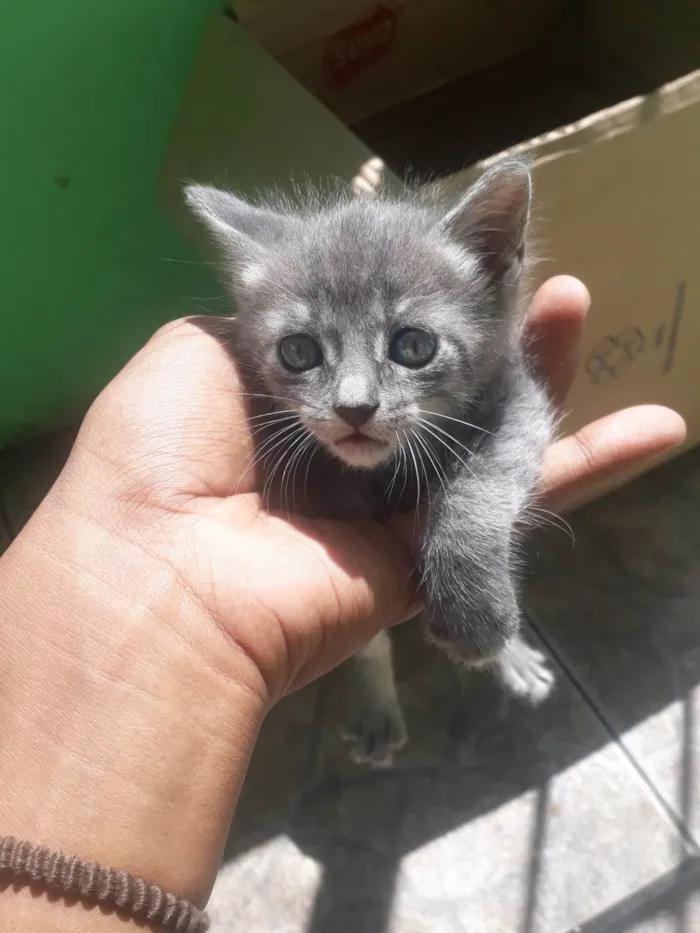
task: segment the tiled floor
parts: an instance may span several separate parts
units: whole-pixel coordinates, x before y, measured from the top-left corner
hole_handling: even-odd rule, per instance
[[[535,542],[527,599],[531,622],[561,671],[557,696],[536,712],[506,703],[487,678],[460,675],[408,625],[396,635],[401,687],[412,739],[393,771],[369,772],[350,766],[337,730],[343,703],[343,671],[281,703],[266,723],[247,781],[212,904],[215,933],[572,933],[692,933],[700,930],[700,765],[695,761],[700,710],[700,452],[693,452],[573,516],[575,548],[564,533],[549,533]],[[0,460],[0,507],[12,533],[17,531],[55,472],[71,439],[67,435]]]

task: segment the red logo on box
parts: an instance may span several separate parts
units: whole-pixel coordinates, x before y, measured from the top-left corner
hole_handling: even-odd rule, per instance
[[[324,70],[330,83],[338,86],[346,84],[385,54],[397,36],[399,25],[398,13],[380,3],[371,16],[341,30],[327,40],[324,58]]]

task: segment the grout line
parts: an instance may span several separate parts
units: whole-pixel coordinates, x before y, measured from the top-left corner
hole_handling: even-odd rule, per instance
[[[591,710],[600,723],[616,744],[626,759],[653,797],[657,804],[679,833],[694,855],[700,854],[700,848],[686,823],[660,791],[645,768],[630,751],[623,739],[600,706],[588,691],[571,666],[565,659],[554,643],[544,634],[543,627],[530,610],[526,610],[525,615],[533,630],[552,656],[576,692]]]
[[[651,929],[648,922],[663,917],[670,919],[678,933],[678,926],[674,922],[676,915],[675,909],[678,904],[687,905],[688,901],[695,895],[700,887],[700,875],[697,856],[691,855],[681,864],[634,891],[626,897],[608,907],[602,912],[569,929],[567,933],[633,933],[641,923],[644,929]],[[658,929],[655,923],[653,928]]]

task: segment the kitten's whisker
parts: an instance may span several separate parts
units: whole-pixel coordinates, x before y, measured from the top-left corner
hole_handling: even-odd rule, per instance
[[[418,515],[420,506],[421,492],[420,471],[419,473],[418,464],[413,447],[410,436],[406,437],[409,452],[411,455],[412,461],[415,468],[417,488],[416,493],[415,522],[414,520],[414,534],[417,529],[418,523]]]
[[[291,415],[280,418],[278,418],[253,426],[255,428],[250,431],[250,436],[253,437],[278,424],[285,424],[285,423],[295,419],[295,415]]]
[[[531,505],[526,508],[526,513],[534,513],[538,516],[538,520],[541,524],[558,529],[565,533],[570,539],[573,545],[575,545],[575,535],[572,526],[562,517],[551,511],[541,507]]]
[[[247,473],[263,463],[268,456],[274,451],[281,441],[281,435],[291,429],[292,426],[288,426],[283,431],[281,430],[275,433],[271,438],[267,439],[264,443],[254,454],[241,477],[239,483]]]
[[[496,437],[496,435],[484,428],[461,419],[445,415],[441,413],[418,409],[419,414],[442,418],[452,421],[485,434],[492,437]]]
[[[200,302],[212,302],[212,301],[229,304],[223,297],[219,296],[200,296],[184,295],[180,297],[185,300]]]
[[[418,456],[423,474],[425,479],[428,508],[428,513],[430,511],[432,503],[431,498],[431,487],[430,480],[421,450],[417,449]],[[417,432],[413,431],[412,435],[423,450],[427,452],[427,449],[424,441]]]
[[[289,432],[303,429],[301,425],[295,424],[284,426],[272,434],[260,447],[255,453],[250,462],[239,479],[234,492],[237,492],[243,479],[249,471],[253,469],[266,458],[283,443],[291,438]]]
[[[267,473],[263,487],[262,497],[264,503],[267,499],[268,494],[271,490],[274,478],[289,451],[289,446],[295,442],[297,438],[297,434],[293,433],[291,435],[284,438],[272,449],[282,448],[277,457],[271,470]],[[301,435],[305,430],[300,424],[297,428]],[[273,452],[271,451],[266,455],[268,456]]]
[[[382,497],[385,501],[390,501],[391,495],[395,486],[399,471],[401,462],[400,457],[401,447],[399,441],[399,448],[395,460],[396,460],[395,469],[390,483]]]
[[[296,513],[297,507],[296,497],[297,491],[297,487],[296,483],[299,467],[303,459],[305,453],[309,446],[310,442],[308,436],[298,447],[295,454],[291,457],[292,463],[292,468],[287,487],[291,486],[292,494],[292,513]]]
[[[270,437],[263,441],[256,450],[256,457],[253,462],[254,464],[260,462],[268,456],[271,451],[277,446],[274,442],[286,435],[301,428],[301,425],[297,423],[283,425],[283,426],[271,434]]]
[[[286,410],[273,410],[248,417],[247,420],[250,423],[265,418],[276,417],[282,415],[287,415],[289,414],[296,415],[295,409],[288,409]]]
[[[286,452],[287,457],[287,461],[282,472],[280,483],[280,489],[285,511],[289,515],[288,494],[288,482],[290,475],[290,471],[300,447],[304,445],[306,438],[303,436],[296,436]]]
[[[431,450],[428,442],[423,438],[419,432],[413,432],[416,440],[424,450],[429,459],[430,462],[434,469],[442,487],[443,492],[447,493],[444,476],[444,469],[435,455]]]
[[[296,490],[294,484],[294,480],[300,456],[304,453],[309,443],[309,438],[308,434],[299,439],[295,446],[289,453],[289,459],[283,471],[281,481],[282,493],[287,513],[289,514],[288,496],[290,483],[292,487],[292,511],[296,511]]]
[[[293,405],[295,401],[289,398],[271,394],[263,393],[255,393],[238,390],[239,395],[249,398],[256,398],[287,402]]]
[[[571,536],[568,531],[562,527],[559,523],[549,520],[542,516],[529,513],[525,519],[530,529],[539,529],[543,528],[552,529],[565,533],[568,539],[572,541],[572,547],[575,543],[575,540],[572,540]]]
[[[166,262],[170,262],[179,264],[212,266],[213,268],[216,264],[211,261],[208,262],[204,260],[189,260],[177,258],[167,257],[161,257],[161,261]]]
[[[307,501],[307,485],[306,481],[308,476],[308,467],[309,467],[317,448],[316,438],[313,434],[309,434],[309,438],[307,443],[297,465],[296,472],[300,470],[307,455],[308,454],[307,468],[304,477],[304,481],[302,489],[304,500]]]
[[[467,453],[471,457],[480,460],[480,456],[474,451],[458,440],[453,435],[428,421],[427,419],[417,418],[416,420],[426,429],[430,428],[433,433],[433,437],[435,431],[447,438]]]
[[[304,443],[304,438],[297,437],[292,445],[285,450],[283,454],[286,460],[280,479],[280,505],[287,516],[290,514],[289,503],[289,492],[287,483],[289,471],[295,455],[298,451],[298,447]]]
[[[406,440],[406,432],[402,430],[403,439],[403,443],[400,442],[399,447],[402,462],[403,482],[399,496],[399,503],[401,502],[406,488],[408,477],[408,460],[404,444]]]
[[[314,457],[318,450],[318,445],[314,436],[310,435],[312,441],[311,448],[311,453],[307,463],[304,478],[304,486],[303,486],[305,498],[308,498],[307,487],[310,467]]]
[[[292,412],[288,415],[270,415],[264,420],[261,418],[254,421],[249,418],[247,422],[248,427],[255,429],[251,433],[257,434],[266,428],[270,428],[274,424],[282,424],[286,421],[290,421],[297,418],[296,412]]]
[[[443,445],[449,452],[458,459],[473,477],[475,473],[465,460],[461,458],[457,452],[453,448],[448,445],[446,441],[437,434],[432,431],[432,426],[427,423],[422,423],[423,429],[433,436],[433,438]]]
[[[296,449],[297,443],[303,441],[303,438],[294,436],[289,440],[288,444],[281,449],[278,455],[274,465],[268,476],[263,491],[263,500],[265,501],[267,495],[272,492],[272,488],[276,474],[282,465],[286,460],[285,470],[289,463],[292,451]],[[281,507],[284,496],[284,484],[281,479],[279,490],[281,495],[280,502]],[[288,505],[284,504],[284,508],[288,515],[289,513]]]
[[[428,426],[434,431],[436,431],[463,450],[468,455],[476,460],[482,460],[482,458],[478,452],[457,439],[454,435],[429,421],[428,419],[418,418],[417,420],[424,426]]]

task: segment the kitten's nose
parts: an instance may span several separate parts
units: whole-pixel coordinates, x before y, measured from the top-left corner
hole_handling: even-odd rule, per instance
[[[336,414],[352,427],[358,429],[370,420],[379,407],[378,403],[373,404],[345,405],[337,405],[333,408]]]

